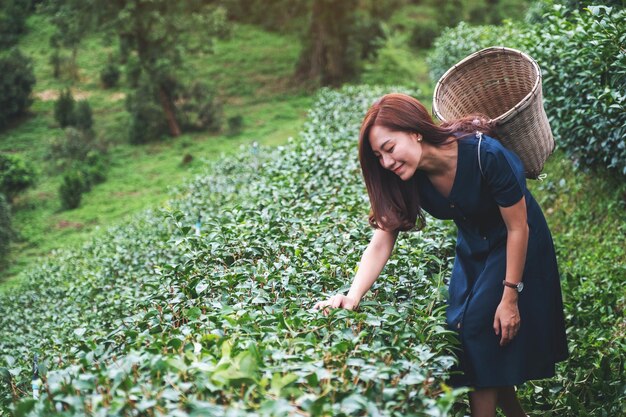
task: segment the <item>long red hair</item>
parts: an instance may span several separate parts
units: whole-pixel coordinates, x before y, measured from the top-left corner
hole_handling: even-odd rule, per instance
[[[372,150],[369,137],[372,126],[382,126],[393,131],[421,134],[424,141],[435,146],[442,146],[450,142],[450,138],[459,135],[472,134],[478,130],[493,137],[494,129],[488,119],[481,115],[472,115],[456,120],[437,125],[427,110],[417,99],[404,94],[392,93],[384,96],[373,104],[367,112],[361,126],[359,138],[359,158],[371,205],[369,221],[373,227],[392,231],[399,230],[404,231],[424,228],[424,216],[421,208],[416,175],[405,182],[390,171],[382,167]]]

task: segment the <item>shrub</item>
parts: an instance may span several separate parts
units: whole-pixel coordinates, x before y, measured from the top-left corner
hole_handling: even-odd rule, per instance
[[[157,98],[157,93],[153,85],[143,79],[140,83],[139,87],[132,93],[127,96],[126,104],[131,117],[131,122],[129,130],[129,142],[133,144],[142,144],[158,140],[167,135],[169,131],[162,107]]]
[[[409,39],[409,43],[412,47],[425,49],[430,47],[433,41],[441,31],[442,28],[438,20],[438,12],[433,8],[428,6],[418,5],[408,5],[397,10],[388,21],[388,24],[392,30],[397,30],[410,34]]]
[[[35,170],[18,155],[0,154],[0,193],[4,195],[8,200],[10,204],[17,195],[24,191],[35,183]]]
[[[417,70],[415,54],[406,45],[406,37],[396,32],[390,32],[385,29],[385,38],[380,40],[381,45],[378,49],[376,58],[365,63],[361,78],[362,83],[373,85],[388,85],[391,80],[400,80],[405,85],[411,86],[417,82]]]
[[[437,79],[450,67],[469,54],[485,47],[495,45],[507,46],[523,50],[537,60],[542,69],[544,103],[558,146],[562,146],[580,166],[593,167],[604,166],[616,173],[626,176],[626,97],[623,93],[623,86],[626,81],[626,55],[623,51],[622,39],[626,36],[626,11],[611,9],[603,6],[593,7],[581,13],[576,10],[566,13],[566,8],[556,5],[543,17],[546,21],[537,25],[515,25],[508,23],[501,27],[490,26],[473,27],[463,24],[446,31],[436,40],[433,52],[429,58],[433,80]]]
[[[77,103],[73,117],[74,121],[73,125],[77,128],[85,132],[92,132],[93,124],[93,118],[91,106],[87,100],[82,100]]]
[[[100,155],[103,160],[107,150],[105,144],[98,142],[90,132],[71,127],[65,129],[63,136],[52,141],[50,144],[45,158],[53,162],[55,170],[65,170],[75,162],[85,162],[89,164],[88,159],[94,154]]]
[[[94,151],[90,151],[87,155],[84,166],[83,171],[89,185],[89,189],[93,185],[95,185],[104,182],[106,179],[107,174],[108,166],[106,158],[103,154]]]
[[[121,76],[121,72],[118,66],[113,62],[109,61],[107,65],[103,68],[100,74],[100,78],[103,86],[106,89],[116,87]]]
[[[526,40],[530,35],[529,31],[524,31],[524,27],[508,22],[500,26],[489,25],[481,26],[472,26],[462,21],[456,27],[444,29],[441,34],[433,43],[433,48],[426,59],[430,69],[430,77],[435,82],[451,67],[470,54],[489,46],[503,46],[518,49],[525,49]]]
[[[62,183],[59,188],[59,195],[63,209],[68,210],[79,207],[82,198],[82,194],[87,191],[88,191],[89,185],[82,170],[75,167],[67,171],[63,176]]]
[[[240,134],[243,128],[243,118],[240,114],[233,116],[228,118],[228,124],[229,134],[231,135],[235,135]]]
[[[425,49],[430,48],[434,40],[439,34],[441,30],[436,20],[425,20],[414,26],[411,32],[410,41],[410,45],[417,48],[421,48]]]
[[[176,116],[183,131],[209,131],[216,132],[220,130],[222,119],[222,107],[216,96],[215,91],[202,82],[194,82],[188,87],[178,87],[179,92],[176,96]]]
[[[623,90],[626,83],[626,54],[623,49],[626,36],[626,10],[614,10],[599,6],[589,8],[589,12],[574,12],[568,19],[562,14],[563,8],[555,8],[541,29],[537,28],[537,42],[529,47],[537,57],[544,72],[546,106],[552,127],[562,145],[578,164],[588,167],[604,166],[626,177],[626,95]]]
[[[61,127],[73,126],[75,123],[75,114],[74,109],[75,105],[75,101],[71,92],[69,89],[65,89],[60,92],[58,99],[55,101],[54,108],[54,115],[55,119],[60,126]]]
[[[0,128],[5,127],[11,118],[22,115],[32,103],[30,96],[33,86],[36,82],[32,66],[32,61],[21,53],[18,49],[12,49],[7,52],[0,53]]]
[[[18,42],[20,36],[26,32],[26,19],[30,11],[30,2],[22,0],[0,0],[0,49],[10,48]]]

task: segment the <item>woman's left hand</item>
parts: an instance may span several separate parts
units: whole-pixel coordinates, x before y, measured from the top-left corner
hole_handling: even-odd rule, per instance
[[[504,346],[511,342],[511,341],[516,335],[520,327],[521,321],[518,308],[517,301],[502,300],[496,310],[493,325],[495,332],[495,334],[501,336],[500,346]]]

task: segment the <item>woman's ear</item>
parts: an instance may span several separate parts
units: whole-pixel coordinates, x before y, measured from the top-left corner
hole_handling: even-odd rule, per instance
[[[411,134],[410,132],[411,137],[418,142],[422,142],[423,138],[423,136],[421,134],[412,132]]]

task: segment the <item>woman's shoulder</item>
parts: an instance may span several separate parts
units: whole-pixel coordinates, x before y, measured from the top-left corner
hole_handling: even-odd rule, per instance
[[[512,152],[507,148],[496,138],[483,134],[480,142],[481,150],[481,154],[496,155],[508,154]],[[478,143],[479,139],[475,139],[476,143]]]
[[[480,152],[480,159],[484,165],[489,165],[497,161],[509,161],[511,164],[514,160],[517,165],[519,157],[512,151],[504,146],[497,138],[484,134],[480,138],[478,134],[470,134],[460,138],[459,143],[462,144],[459,149],[463,149],[462,154],[472,153],[476,156]]]

